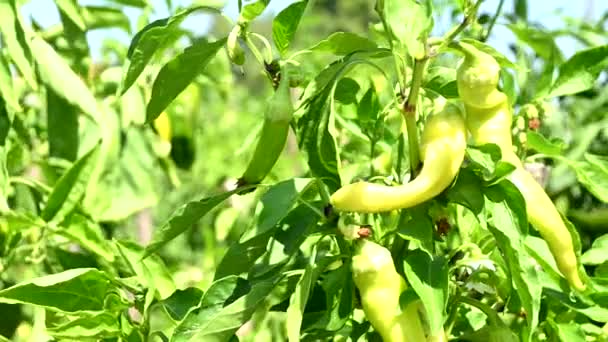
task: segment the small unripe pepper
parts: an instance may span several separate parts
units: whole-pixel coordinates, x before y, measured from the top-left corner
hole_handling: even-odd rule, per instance
[[[418,312],[419,301],[409,303],[403,311],[399,303],[399,297],[407,288],[405,281],[396,270],[389,250],[367,239],[357,240],[356,250],[352,258],[353,280],[360,293],[363,309],[366,317],[385,342],[411,342],[426,341],[424,330]]]
[[[444,106],[440,112],[428,118],[421,137],[420,152],[423,165],[419,175],[409,183],[396,186],[389,186],[365,182],[358,182],[344,186],[331,196],[330,203],[337,211],[347,211],[367,213],[376,213],[411,207],[431,199],[439,194],[449,186],[456,176],[463,161],[466,147],[466,129],[460,109],[455,105],[449,103]]]
[[[239,36],[241,35],[242,29],[241,25],[236,25],[231,31],[228,36],[226,44],[227,49],[229,58],[234,64],[239,65],[243,65],[245,61],[245,54],[243,49],[238,40]]]
[[[278,159],[284,148],[289,130],[289,125],[293,115],[294,109],[292,104],[288,78],[286,70],[281,70],[281,79],[278,87],[268,103],[265,112],[265,116],[261,134],[256,146],[253,156],[245,172],[239,179],[237,185],[242,186],[260,183],[272,169]]]
[[[568,281],[572,287],[582,291],[586,288],[579,275],[576,255],[571,235],[555,206],[540,184],[524,168],[520,160],[513,151],[513,147],[511,134],[512,110],[506,95],[497,89],[500,67],[494,58],[469,44],[461,42],[459,46],[465,57],[457,72],[457,83],[460,96],[465,105],[466,115],[466,124],[476,146],[494,142],[501,150],[503,160],[512,164],[517,168],[509,175],[509,180],[519,189],[525,200],[528,219],[532,226],[537,229],[547,243],[560,271]]]

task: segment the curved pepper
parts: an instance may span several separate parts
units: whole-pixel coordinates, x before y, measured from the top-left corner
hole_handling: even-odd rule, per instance
[[[506,95],[497,89],[500,67],[494,58],[471,45],[461,42],[459,46],[465,57],[457,72],[457,81],[460,97],[465,104],[466,116],[466,124],[476,146],[494,142],[501,150],[503,160],[513,164],[516,168],[509,178],[522,194],[525,200],[528,219],[534,228],[538,230],[540,234],[547,243],[560,271],[574,288],[583,291],[585,287],[578,272],[577,260],[571,235],[555,206],[540,184],[524,169],[523,165],[513,150],[511,133],[512,111]]]
[[[252,158],[245,172],[238,180],[237,185],[242,186],[260,183],[272,169],[278,159],[284,148],[289,130],[289,125],[294,112],[289,85],[289,81],[286,70],[282,70],[281,75],[281,80],[277,89],[267,105],[265,112],[265,116],[261,135],[258,141]]]
[[[364,239],[359,241],[352,259],[352,271],[354,282],[360,292],[362,306],[366,317],[385,342],[410,342],[427,341],[418,313],[419,302],[411,302],[403,311],[400,307],[399,297],[407,288],[405,281],[396,270],[389,250],[373,242]]]
[[[368,213],[376,213],[412,207],[435,197],[448,187],[456,176],[463,161],[466,147],[466,129],[460,109],[456,105],[447,104],[440,112],[428,118],[421,138],[420,152],[423,165],[419,175],[409,183],[396,186],[389,186],[365,182],[358,182],[344,186],[331,196],[330,203],[337,211],[350,211]]]

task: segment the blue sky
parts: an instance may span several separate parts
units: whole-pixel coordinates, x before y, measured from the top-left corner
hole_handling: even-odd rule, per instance
[[[537,22],[550,29],[559,27],[564,24],[561,15],[566,14],[571,17],[578,18],[588,15],[595,19],[608,9],[608,0],[584,0],[580,1],[566,0],[542,1],[529,0],[528,5],[528,11],[530,19]],[[24,18],[32,17],[44,27],[59,23],[59,16],[52,0],[32,0],[23,7]],[[130,41],[131,35],[118,29],[100,30],[89,32],[88,40],[93,52],[99,51],[100,44],[104,38],[111,37],[118,39],[126,43]],[[508,53],[507,43],[515,41],[511,31],[499,24],[495,26],[493,36],[489,43],[503,53]],[[203,33],[210,24],[213,17],[206,15],[198,15],[190,18],[183,23],[184,27]],[[560,38],[557,43],[567,57],[581,48],[574,40],[566,38]],[[169,14],[164,0],[150,0],[157,12],[153,14],[152,20],[165,17]],[[275,13],[289,4],[294,0],[272,0],[266,13]],[[480,13],[487,12],[493,14],[500,0],[485,0],[481,7]],[[229,17],[236,18],[237,14],[237,0],[228,0],[224,11]],[[124,11],[134,22],[140,13],[139,9],[129,8]],[[506,0],[503,9],[503,13],[512,11],[514,0]],[[82,5],[91,4],[104,4],[103,0],[82,0],[78,3]],[[440,19],[436,24],[440,34],[447,29]],[[198,3],[210,3],[218,1],[203,0]],[[182,3],[185,1],[173,0],[174,3]]]

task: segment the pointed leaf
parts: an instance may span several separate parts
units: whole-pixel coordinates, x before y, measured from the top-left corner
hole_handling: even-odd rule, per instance
[[[53,310],[67,312],[90,311],[100,311],[104,309],[104,301],[107,294],[115,289],[105,273],[96,269],[83,268],[79,269],[73,269],[56,274],[40,277],[21,283],[0,291],[0,302],[7,303],[31,304],[45,307]]]
[[[301,0],[291,4],[280,12],[274,19],[272,25],[272,34],[274,42],[281,55],[285,54],[294,37],[301,19],[308,5],[308,0]]]
[[[99,149],[99,144],[80,158],[56,183],[47,201],[46,205],[40,214],[41,218],[47,222],[60,223],[79,203],[87,187],[92,172],[97,162],[97,156]]]
[[[446,309],[448,293],[448,266],[447,261],[444,257],[438,256],[433,256],[422,250],[419,249],[409,252],[404,263],[404,272],[408,281],[421,300],[426,310],[432,336],[440,336],[443,332],[443,325],[447,317],[446,313]]]
[[[229,304],[218,309],[212,310],[205,310],[204,306],[196,315],[192,313],[188,315],[181,325],[177,327],[171,339],[172,342],[193,341],[200,341],[219,342],[228,341],[233,334],[246,322],[250,319],[252,315],[264,302],[275,286],[276,280],[267,280],[253,284],[248,292]],[[203,300],[206,301],[207,294]]]
[[[49,148],[49,152],[50,156],[65,159],[71,161],[76,160],[78,152],[79,142],[79,129],[78,116],[79,112],[77,108],[72,105],[62,97],[55,93],[52,88],[47,90],[47,128]]]
[[[91,117],[97,123],[100,119],[100,115],[96,100],[92,93],[82,79],[74,72],[63,58],[47,43],[41,37],[34,37],[31,42],[32,53],[36,56],[36,61],[38,72],[43,83],[57,94],[69,103],[79,107],[83,112]]]
[[[525,202],[521,194],[513,184],[508,181],[504,180],[499,183],[483,190],[486,196],[486,209],[490,215],[487,219],[489,229],[493,235],[508,267],[510,279],[514,284],[523,307],[526,311],[526,317],[527,325],[522,334],[524,341],[530,341],[531,335],[539,323],[539,316],[542,286],[538,278],[538,272],[525,248],[524,237],[527,232],[527,222]]]
[[[559,67],[559,75],[547,97],[553,97],[574,94],[590,89],[593,87],[600,73],[608,68],[608,45],[604,45],[577,52],[571,58]]]
[[[21,107],[19,103],[19,99],[13,88],[12,83],[13,83],[8,61],[5,59],[4,55],[0,53],[0,97],[4,99],[4,101],[8,107],[11,111],[16,112],[21,111]],[[4,103],[1,105],[4,106]]]
[[[371,50],[377,48],[377,44],[374,42],[366,38],[350,32],[337,32],[332,34],[309,49],[313,51],[327,52],[339,56],[344,56],[359,50]]]
[[[150,122],[157,118],[160,114],[199,74],[203,72],[209,62],[226,42],[226,38],[213,42],[209,42],[201,40],[195,43],[162,67],[154,82],[150,101],[147,106],[146,115],[146,122]]]
[[[121,331],[118,317],[115,313],[105,312],[102,312],[91,315],[84,315],[61,325],[47,328],[47,332],[52,336],[60,340],[74,340],[89,339],[93,338],[98,339],[102,339],[116,337],[120,336]]]
[[[121,86],[121,94],[124,94],[134,83],[155,54],[162,52],[167,46],[171,42],[182,34],[178,27],[186,17],[195,11],[200,10],[210,11],[214,13],[220,13],[217,9],[206,6],[196,6],[184,10],[172,16],[162,19],[157,20],[147,25],[134,36],[129,47],[127,55],[129,62],[125,67],[126,68]]]
[[[270,2],[270,0],[259,0],[250,2],[242,7],[240,13],[238,21],[240,23],[245,24],[251,21],[261,15],[266,8]]]
[[[37,89],[36,77],[31,62],[31,55],[21,20],[18,16],[18,12],[14,0],[4,0],[0,2],[0,32],[2,35],[2,41],[8,51],[8,55],[19,71],[28,85],[33,89]]]
[[[242,189],[222,193],[217,195],[205,198],[198,201],[193,201],[184,205],[174,212],[171,216],[159,229],[155,230],[154,236],[151,244],[146,247],[143,257],[147,257],[162,247],[176,237],[188,229],[215,207],[234,194],[242,190]]]

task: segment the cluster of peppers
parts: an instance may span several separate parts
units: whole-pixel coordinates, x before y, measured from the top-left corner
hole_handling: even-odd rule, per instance
[[[502,160],[514,165],[516,169],[507,177],[519,190],[525,200],[528,220],[538,231],[547,243],[560,271],[572,287],[582,292],[586,287],[581,279],[572,237],[565,223],[551,200],[542,187],[524,168],[523,164],[514,152],[511,133],[512,109],[505,94],[498,89],[500,66],[492,56],[463,41],[454,46],[465,56],[457,71],[457,87],[466,115],[462,115],[461,106],[448,103],[437,113],[428,118],[421,137],[420,153],[423,166],[418,176],[408,183],[396,186],[386,186],[361,181],[343,186],[331,196],[330,202],[334,209],[341,211],[368,213],[378,213],[412,207],[433,198],[449,187],[457,175],[464,160],[468,131],[474,145],[496,144],[502,152]],[[385,341],[415,341],[438,340],[434,337],[425,337],[416,303],[400,309],[399,297],[406,287],[404,279],[396,272],[390,253],[387,249],[370,241],[360,239],[352,260],[353,278],[361,294],[362,306],[367,318]]]
[[[461,106],[454,103],[444,102],[436,112],[427,119],[420,141],[420,152],[422,167],[418,175],[408,183],[396,186],[388,186],[361,181],[343,186],[331,196],[330,203],[335,210],[364,213],[379,213],[412,207],[434,198],[450,186],[456,177],[464,160],[468,133],[475,145],[496,144],[501,150],[502,160],[514,165],[515,169],[507,178],[519,189],[525,200],[528,219],[546,241],[561,272],[573,288],[581,291],[586,288],[579,275],[577,260],[571,235],[555,206],[542,187],[524,168],[522,163],[514,152],[511,133],[512,109],[505,94],[498,89],[500,66],[492,56],[467,43],[462,42],[455,45],[465,56],[457,71],[457,87],[466,115],[462,113]],[[366,239],[358,240],[352,260],[353,279],[361,295],[362,306],[368,320],[385,341],[445,341],[445,336],[425,336],[418,310],[421,306],[420,300],[410,303],[404,308],[400,307],[399,298],[408,285],[396,270],[390,252],[385,248]],[[294,111],[289,90],[289,81],[285,72],[281,72],[280,81],[266,108],[262,132],[248,167],[238,181],[240,187],[261,182],[273,167],[285,145],[291,119]]]

